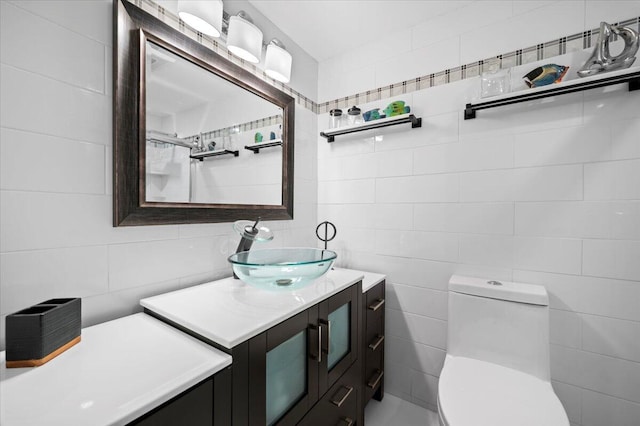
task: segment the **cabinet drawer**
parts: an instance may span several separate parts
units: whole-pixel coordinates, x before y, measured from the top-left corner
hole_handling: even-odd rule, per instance
[[[366,293],[366,302],[364,307],[365,317],[366,315],[367,328],[374,324],[375,322],[384,317],[385,305],[385,301],[384,286],[379,284],[374,287]]]
[[[365,365],[363,379],[363,390],[366,400],[370,399],[377,390],[382,381],[384,366],[384,358],[382,349],[375,351],[369,351],[365,359]]]
[[[375,346],[376,342],[378,341],[380,336],[384,336],[384,317],[377,317],[375,318],[368,318],[364,334],[364,338],[365,346],[367,349],[367,353],[369,350],[369,345]]]
[[[360,379],[358,372],[359,367],[359,363],[354,363],[351,367],[326,393],[323,397],[307,414],[300,423],[300,425],[313,426],[340,426],[355,425],[358,413],[358,401],[360,388],[358,383]]]

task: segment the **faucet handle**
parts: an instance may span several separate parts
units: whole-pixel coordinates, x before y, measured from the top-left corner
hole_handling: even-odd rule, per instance
[[[242,237],[254,241],[264,242],[272,240],[274,236],[271,230],[265,226],[258,226],[260,219],[259,217],[256,221],[241,220],[234,222],[233,229]]]

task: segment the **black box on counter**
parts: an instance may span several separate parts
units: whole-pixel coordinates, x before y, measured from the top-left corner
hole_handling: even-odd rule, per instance
[[[80,341],[81,329],[81,298],[61,298],[57,299],[51,299],[6,316],[6,368],[32,367],[42,365],[68,349]]]

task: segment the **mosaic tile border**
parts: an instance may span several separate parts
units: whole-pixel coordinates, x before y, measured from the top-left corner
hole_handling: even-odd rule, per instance
[[[297,104],[317,114],[325,113],[334,108],[348,108],[349,106],[381,100],[408,93],[479,76],[485,69],[508,68],[526,64],[578,50],[589,49],[597,40],[600,27],[513,51],[467,64],[422,76],[325,102],[319,104],[288,86],[269,77],[258,67],[231,54],[226,47],[215,39],[193,30],[182,22],[177,16],[167,11],[152,0],[127,0],[174,28],[255,75],[263,80],[293,97]],[[614,23],[613,25],[629,26],[640,32],[640,16]]]

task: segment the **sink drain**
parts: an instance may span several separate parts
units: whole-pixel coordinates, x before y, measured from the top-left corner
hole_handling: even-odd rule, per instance
[[[292,279],[279,279],[275,281],[278,286],[286,286],[291,284],[292,283]]]

